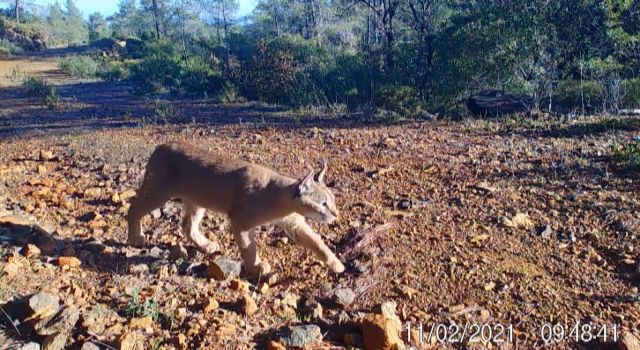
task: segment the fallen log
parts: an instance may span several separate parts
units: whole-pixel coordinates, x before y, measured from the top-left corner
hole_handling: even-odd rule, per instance
[[[526,113],[530,111],[530,103],[527,98],[521,97],[497,90],[484,90],[469,97],[466,102],[467,107],[472,114],[484,117],[496,117],[509,114],[518,113]]]
[[[618,113],[619,115],[636,116],[640,116],[640,109],[620,109]]]

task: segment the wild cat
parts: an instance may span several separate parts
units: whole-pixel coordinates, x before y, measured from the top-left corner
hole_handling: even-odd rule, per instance
[[[201,252],[210,253],[220,250],[218,244],[207,239],[200,231],[199,226],[207,208],[225,214],[230,218],[230,227],[248,273],[253,275],[268,274],[272,270],[267,262],[262,261],[257,250],[256,241],[251,229],[259,225],[274,222],[282,228],[293,241],[310,250],[335,273],[342,273],[345,267],[308,224],[305,218],[324,223],[333,223],[338,216],[334,195],[324,183],[324,177],[327,170],[327,162],[319,172],[311,171],[307,176],[300,180],[285,176],[265,167],[211,153],[183,141],[158,145],[149,159],[143,181],[128,210],[128,244],[135,246],[142,246],[148,243],[142,232],[141,220],[144,215],[158,208],[171,198],[180,198],[184,206],[182,226],[183,231]]]

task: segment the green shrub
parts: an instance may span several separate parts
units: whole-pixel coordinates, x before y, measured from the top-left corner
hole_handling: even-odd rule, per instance
[[[19,65],[12,69],[11,73],[7,74],[7,78],[13,83],[16,84],[23,83],[24,80],[27,76],[27,74]]]
[[[239,91],[237,87],[232,83],[226,82],[217,97],[217,102],[225,104],[231,104],[239,102],[242,102],[243,99],[239,96]]]
[[[92,58],[88,56],[71,56],[67,57],[59,58],[57,62],[60,69],[66,73],[72,76],[82,78],[94,78],[98,76],[100,66],[98,62]]]
[[[384,85],[377,90],[375,98],[375,106],[384,110],[396,113],[405,118],[410,117],[416,117],[422,109],[422,102],[413,88],[408,86],[402,86]]]
[[[175,116],[175,112],[172,105],[170,101],[156,99],[154,105],[154,118],[157,125],[158,120],[163,121],[161,122],[166,123],[171,117]]]
[[[109,60],[98,70],[97,76],[101,79],[112,82],[117,81],[129,79],[131,70],[134,65],[132,61],[121,61]]]
[[[633,79],[624,80],[622,84],[622,89],[625,94],[623,101],[623,108],[640,108],[640,78],[635,78]]]
[[[640,168],[640,139],[636,138],[635,140],[625,145],[614,145],[612,148],[613,155],[616,160],[623,165],[632,168]]]
[[[176,45],[168,40],[159,40],[146,43],[144,59],[134,66],[131,77],[132,81],[137,84],[139,92],[144,93],[160,92],[166,89],[172,93],[180,93],[185,92],[206,95],[219,93],[223,86],[222,73],[199,56],[193,55],[183,59]]]
[[[193,56],[183,60],[180,64],[180,87],[187,92],[203,95],[207,95],[211,94],[216,95],[223,89],[224,82],[221,72],[213,69],[204,59],[199,56]]]
[[[145,93],[159,92],[164,89],[175,90],[179,87],[180,83],[179,79],[180,71],[180,57],[176,47],[169,41],[163,40],[161,41],[154,41],[146,43],[144,50],[144,59],[135,66],[132,72],[132,81],[137,84],[138,92]]]
[[[35,77],[26,77],[23,82],[23,88],[28,96],[32,97],[36,97],[41,99],[43,103],[52,108],[57,106],[60,102],[60,98],[57,92],[55,87],[46,81],[41,78]]]
[[[5,39],[0,39],[0,56],[10,56],[22,53],[23,52],[22,48],[9,41]]]
[[[554,104],[566,109],[575,109],[582,108],[583,101],[586,113],[601,109],[603,100],[604,88],[595,81],[586,80],[582,82],[578,80],[562,80],[555,89]]]
[[[293,106],[316,105],[326,102],[321,90],[312,78],[312,64],[308,61],[317,55],[318,51],[311,41],[306,40],[296,35],[283,35],[259,43],[246,79],[247,85],[244,92],[257,99],[270,103]]]

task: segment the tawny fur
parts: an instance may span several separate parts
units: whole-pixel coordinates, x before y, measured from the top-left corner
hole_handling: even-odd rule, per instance
[[[231,222],[231,229],[247,270],[251,274],[264,274],[270,272],[270,266],[260,259],[255,239],[250,230],[256,226],[272,222],[281,226],[294,241],[310,250],[334,272],[339,273],[344,271],[344,266],[307,223],[305,217],[321,222],[330,223],[337,219],[338,213],[333,195],[323,182],[326,166],[318,173],[312,172],[301,180],[290,178],[262,166],[211,153],[189,144],[180,142],[160,145],[153,152],[148,162],[143,182],[131,204],[127,217],[128,223],[128,243],[135,246],[142,246],[148,243],[142,232],[141,221],[143,216],[161,206],[169,199],[180,198],[184,205],[182,229],[184,234],[203,252],[210,253],[217,251],[219,246],[205,237],[198,229],[206,209],[226,214]]]

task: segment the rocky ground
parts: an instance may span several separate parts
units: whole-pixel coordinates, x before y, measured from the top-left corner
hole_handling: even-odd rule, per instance
[[[177,117],[163,117],[163,125],[145,122],[154,112],[147,103],[115,85],[62,84],[61,91],[68,107],[53,111],[22,95],[17,87],[1,88],[0,185],[0,306],[0,349],[30,343],[32,348],[111,349],[224,349],[304,347],[308,349],[374,348],[442,348],[559,349],[570,348],[637,349],[640,324],[638,195],[640,180],[637,172],[620,167],[611,157],[611,146],[635,138],[640,130],[638,119],[593,117],[567,121],[551,120],[449,121],[413,122],[392,126],[363,124],[345,119],[288,120],[275,110],[246,106],[222,107],[189,100],[173,101]],[[347,272],[336,277],[309,254],[289,242],[283,233],[268,226],[257,229],[262,255],[272,266],[276,274],[250,280],[239,268],[239,255],[222,217],[208,211],[202,230],[222,245],[221,253],[207,256],[197,252],[180,234],[180,202],[170,202],[144,219],[143,225],[155,246],[139,249],[126,246],[124,214],[141,178],[146,160],[155,145],[168,140],[187,140],[229,155],[269,166],[292,176],[303,176],[308,165],[317,165],[321,157],[329,160],[328,184],[334,191],[341,216],[335,225],[313,225],[348,266]],[[486,343],[473,341],[470,333],[484,325]],[[591,324],[591,329],[572,332],[574,324]],[[121,92],[112,104],[104,91]],[[421,343],[417,326],[422,321],[425,335]],[[548,332],[551,328],[554,342],[546,343]],[[83,118],[86,110],[97,112]]]

